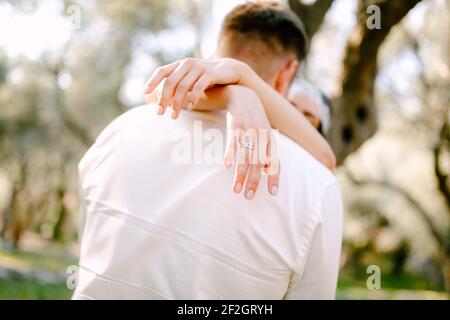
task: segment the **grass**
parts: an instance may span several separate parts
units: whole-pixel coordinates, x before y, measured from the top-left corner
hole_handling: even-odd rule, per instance
[[[443,291],[443,288],[439,288],[432,284],[428,282],[424,279],[414,274],[404,272],[397,276],[386,274],[381,274],[381,285],[382,289],[401,289],[410,290],[433,291]],[[352,272],[348,270],[341,270],[339,277],[339,281],[338,286],[339,289],[352,288],[357,288],[366,289],[367,287],[366,281],[369,275],[365,273],[359,272]]]
[[[65,274],[68,266],[76,264],[76,259],[67,254],[57,250],[50,250],[44,253],[40,252],[14,251],[0,251],[0,268],[4,268],[16,270],[20,272],[31,271],[42,271],[63,274]],[[65,282],[57,283],[44,283],[34,279],[18,279],[14,278],[8,279],[4,279],[0,278],[0,300],[22,300],[35,299],[39,300],[46,299],[58,300],[65,299],[71,299],[72,291],[67,288]]]
[[[381,281],[382,286],[381,290],[368,290],[366,285],[367,275],[365,272],[357,272],[347,269],[343,269],[340,274],[337,293],[337,299],[345,300],[352,299],[449,299],[448,295],[416,275],[405,273],[399,276],[383,275]],[[21,271],[32,270],[42,270],[61,273],[65,273],[67,266],[76,264],[76,260],[68,255],[55,252],[38,253],[17,251],[5,252],[0,251],[0,268],[7,268]],[[20,299],[49,299],[53,300],[70,299],[73,292],[67,288],[65,283],[57,283],[53,284],[40,282],[34,279],[0,279],[0,300],[9,299],[15,300]]]
[[[404,272],[397,276],[390,274],[381,274],[381,286],[380,290],[368,290],[366,282],[369,275],[364,272],[366,270],[352,270],[348,268],[340,271],[337,293],[337,299],[342,300],[354,299],[359,300],[363,299],[376,300],[396,300],[400,299],[431,300],[446,300],[450,298],[448,294],[443,292],[443,288],[439,287],[412,273]]]
[[[70,299],[72,292],[71,290],[67,289],[65,283],[57,284],[45,284],[32,280],[6,280],[0,279],[0,300],[48,300],[61,300]]]
[[[49,253],[18,251],[0,251],[0,267],[13,269],[21,271],[26,270],[44,270],[52,272],[65,272],[67,266],[72,265],[77,263],[75,258],[57,252]]]

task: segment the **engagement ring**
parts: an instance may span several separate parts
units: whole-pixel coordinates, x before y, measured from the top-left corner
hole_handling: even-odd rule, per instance
[[[252,150],[253,152],[254,148],[254,144],[246,142],[247,143],[242,143],[241,146],[246,149]]]

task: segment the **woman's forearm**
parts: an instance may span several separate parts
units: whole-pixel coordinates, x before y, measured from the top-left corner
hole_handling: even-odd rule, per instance
[[[264,106],[268,118],[273,128],[278,129],[284,134],[295,141],[309,152],[319,161],[332,171],[335,169],[336,161],[334,154],[328,143],[318,131],[311,125],[307,119],[290,104],[290,102],[277,92],[264,81],[248,66],[244,66],[245,70],[242,72],[243,76],[240,81],[240,84],[254,90],[261,100]]]
[[[195,110],[208,111],[212,111],[216,110],[227,109],[227,107],[229,96],[231,90],[230,85],[218,85],[204,92],[198,103],[195,107]],[[155,103],[155,104],[159,103],[159,97],[161,94],[163,83],[161,83],[154,91],[148,94],[145,94],[145,103],[150,104]],[[187,105],[183,104],[183,109],[187,109]]]
[[[319,161],[332,171],[335,169],[335,157],[328,143],[303,115],[292,106],[289,101],[279,94],[266,83],[256,75],[256,77],[248,79],[242,79],[242,85],[254,91],[259,97],[264,106],[267,117],[272,127],[279,130],[304,148],[310,153]],[[239,99],[239,90],[240,85],[228,85],[226,86],[218,86],[206,91],[195,108],[197,110],[215,110],[227,108],[229,98],[234,94],[234,99]]]
[[[244,63],[229,59],[230,63],[229,67],[234,69],[235,78],[233,78],[229,85],[218,85],[217,82],[213,88],[205,91],[202,97],[195,106],[195,110],[209,110],[226,109],[228,96],[233,90],[228,89],[238,84],[253,90],[259,97],[263,105],[268,119],[272,127],[279,130],[304,148],[319,161],[331,170],[335,170],[336,160],[332,150],[328,143],[303,115],[292,106],[289,101],[277,92],[265,82],[248,66]],[[146,103],[158,103],[162,84],[151,94],[146,96]],[[221,82],[226,84],[229,78]],[[160,108],[161,114],[165,111]],[[148,91],[154,91],[150,88]]]
[[[279,130],[304,148],[320,162],[332,171],[334,171],[336,164],[336,159],[330,146],[324,138],[310,123],[303,114],[297,111],[288,100],[276,91],[256,74],[247,64],[235,60],[234,66],[236,69],[236,73],[240,75],[238,84],[253,90],[259,97],[264,107],[268,119],[272,127]],[[206,91],[196,108],[203,110],[212,110],[226,108],[226,102],[219,104],[213,102],[212,97],[219,98],[225,102],[233,91],[226,88],[239,87],[231,84],[227,86],[221,86],[219,90],[215,91],[210,90]]]

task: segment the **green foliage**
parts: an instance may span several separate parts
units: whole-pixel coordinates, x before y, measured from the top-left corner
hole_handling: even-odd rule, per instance
[[[65,300],[70,299],[73,292],[67,288],[64,283],[58,284],[42,284],[35,280],[6,280],[0,279],[0,300]]]
[[[38,59],[0,55],[0,178],[6,178],[8,193],[4,209],[0,206],[0,236],[18,245],[23,233],[30,228],[39,232],[46,229],[45,236],[71,239],[77,230],[76,220],[69,217],[77,215],[77,205],[76,200],[77,190],[77,163],[98,134],[112,119],[128,108],[119,94],[126,81],[134,52],[145,50],[137,39],[155,34],[169,27],[169,17],[174,7],[174,1],[107,1],[99,0],[94,3],[74,0],[62,3],[60,15],[67,18],[67,7],[74,5],[80,8],[82,23],[60,48],[45,51]],[[34,13],[42,3],[24,0],[10,3],[16,12]],[[190,16],[185,11],[179,18],[189,22]],[[155,48],[149,55],[160,56],[159,48]],[[178,8],[186,7],[178,2]],[[53,231],[49,231],[48,225],[52,225]]]
[[[81,28],[73,31],[61,48],[46,51],[37,59],[7,56],[0,50],[0,188],[5,185],[0,196],[0,238],[21,247],[24,234],[32,232],[53,242],[74,240],[76,236],[78,208],[77,197],[77,162],[104,126],[130,106],[121,95],[137,56],[146,56],[156,63],[171,61],[177,53],[164,51],[158,34],[188,25],[199,31],[210,12],[209,1],[155,0],[116,1],[108,0],[61,0],[61,18],[67,15],[66,9],[73,4],[81,9],[82,19]],[[444,291],[443,283],[434,281],[433,273],[441,280],[440,267],[431,257],[436,254],[433,239],[420,227],[425,223],[419,219],[409,221],[415,212],[411,205],[388,206],[399,202],[399,196],[391,191],[366,189],[361,186],[346,189],[346,230],[357,224],[359,231],[347,237],[345,252],[348,257],[340,278],[338,298],[379,298],[365,288],[365,266],[372,264],[380,265],[383,271],[384,298],[396,298],[399,289],[424,291],[418,298],[430,297],[428,290]],[[426,150],[419,157],[430,158],[428,153],[445,112],[443,106],[448,108],[448,50],[444,44],[448,42],[448,29],[443,24],[448,18],[443,2],[428,1],[424,27],[416,34],[402,24],[391,33],[380,54],[379,69],[380,85],[376,86],[381,121],[379,133],[391,135],[379,144],[384,146],[393,137],[392,131],[399,132],[402,139],[411,138],[411,143]],[[345,163],[349,168],[373,178],[396,179],[407,189],[411,189],[438,225],[444,229],[446,210],[434,185],[433,168],[417,167],[401,177],[399,173],[411,156],[408,152],[393,161],[400,164],[398,171],[391,162],[386,170],[381,163],[393,156],[388,149],[377,153],[380,157],[377,168],[363,167],[364,158],[373,158],[373,154]],[[62,284],[44,284],[34,280],[1,279],[0,284],[0,298],[35,299],[69,298],[72,293]],[[64,257],[47,255],[40,252],[0,253],[0,268],[5,261],[17,263],[18,268],[60,272],[72,261]],[[416,242],[426,243],[430,253],[420,259],[428,259],[428,274],[407,270],[407,260],[423,252]],[[408,53],[413,66],[422,62],[420,74],[410,74],[399,80],[398,63]],[[44,2],[32,0],[7,1],[17,12],[28,13],[35,11]],[[333,44],[338,26],[328,26],[329,38],[323,33],[319,42]],[[380,242],[395,233],[393,249],[379,250]],[[189,52],[194,52],[199,43],[193,43]],[[401,229],[399,219],[409,220]],[[427,170],[425,179],[414,180]]]

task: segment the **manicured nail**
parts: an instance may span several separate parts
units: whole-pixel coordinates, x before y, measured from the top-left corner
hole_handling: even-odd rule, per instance
[[[176,119],[178,115],[179,114],[175,111],[173,111],[171,117],[172,119]]]
[[[235,187],[234,191],[237,193],[240,193],[242,188],[242,184],[240,183],[238,183]]]
[[[272,186],[271,190],[271,194],[275,196],[278,192],[278,186],[274,185],[276,186]]]
[[[253,198],[255,193],[254,190],[251,189],[247,192],[246,197],[248,200],[254,199]]]
[[[193,106],[192,102],[189,102],[188,105],[187,109],[188,107],[188,110],[193,110]]]

